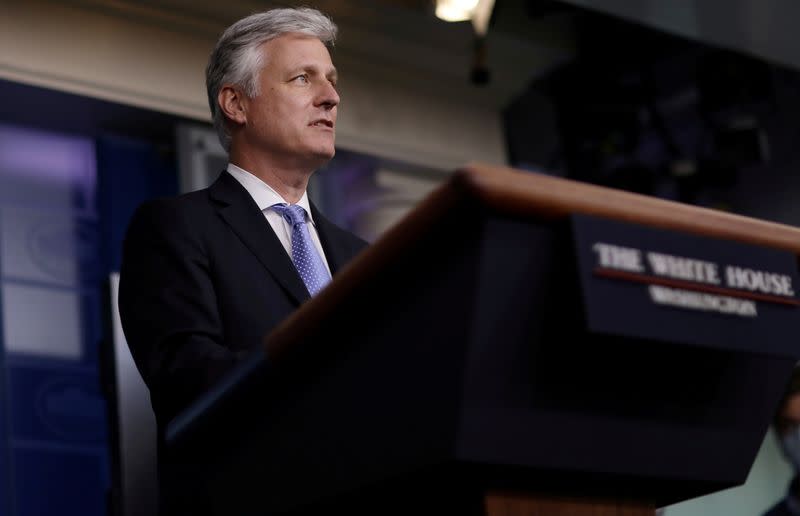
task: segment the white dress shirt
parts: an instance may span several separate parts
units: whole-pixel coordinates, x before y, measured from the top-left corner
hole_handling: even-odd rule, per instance
[[[244,187],[259,207],[289,256],[291,258],[291,237],[292,229],[289,223],[279,214],[270,207],[277,203],[290,204],[276,191],[256,176],[229,162],[226,170]],[[307,215],[307,226],[312,240],[326,268],[330,275],[330,270],[311,212],[306,191],[296,204],[304,208]]]

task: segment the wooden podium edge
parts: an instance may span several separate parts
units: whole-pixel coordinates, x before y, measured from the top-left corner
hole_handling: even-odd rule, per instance
[[[380,273],[385,264],[394,259],[425,232],[433,221],[460,205],[474,206],[476,210],[482,208],[498,213],[530,218],[557,219],[576,213],[596,216],[698,235],[735,241],[789,251],[800,255],[800,229],[791,226],[593,185],[532,172],[525,172],[509,168],[473,163],[458,170],[443,184],[426,197],[413,211],[391,228],[338,273],[331,284],[302,306],[264,338],[264,346],[270,359],[274,360],[294,342],[298,341],[341,302],[345,300],[352,289]]]
[[[705,236],[730,240],[800,253],[800,229],[791,226],[715,210],[545,175],[531,172],[522,172],[509,168],[471,163],[456,173],[474,196],[484,204],[498,211],[521,216],[536,216],[544,218],[559,218],[574,213],[579,213]]]

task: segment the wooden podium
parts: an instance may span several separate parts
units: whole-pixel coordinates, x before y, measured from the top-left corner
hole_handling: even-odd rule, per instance
[[[265,338],[265,347],[168,426],[165,455],[196,474],[194,488],[208,496],[216,514],[319,514],[323,511],[352,514],[627,515],[653,515],[655,508],[740,484],[745,480],[798,355],[785,328],[799,318],[795,296],[779,292],[751,292],[722,285],[727,269],[720,269],[717,285],[708,269],[700,281],[633,274],[630,264],[616,277],[584,262],[598,257],[580,247],[596,234],[629,239],[627,249],[689,249],[684,256],[715,252],[741,269],[795,279],[800,232],[791,227],[535,174],[477,165],[463,168],[339,274],[329,286]],[[651,283],[669,290],[672,305],[656,304]]]

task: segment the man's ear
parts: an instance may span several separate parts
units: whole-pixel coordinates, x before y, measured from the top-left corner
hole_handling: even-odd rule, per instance
[[[243,94],[239,89],[232,85],[224,85],[220,90],[218,94],[217,101],[221,110],[227,118],[236,123],[244,125],[247,121],[245,99]]]

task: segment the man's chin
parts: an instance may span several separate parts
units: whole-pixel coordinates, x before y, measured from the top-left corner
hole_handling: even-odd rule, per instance
[[[308,155],[308,160],[313,169],[317,170],[316,169],[321,167],[328,163],[335,155],[335,148],[330,146],[330,148],[318,149]]]
[[[315,155],[321,159],[328,161],[334,157],[336,152],[335,146],[331,144],[332,145],[328,145],[322,146],[316,149]]]

